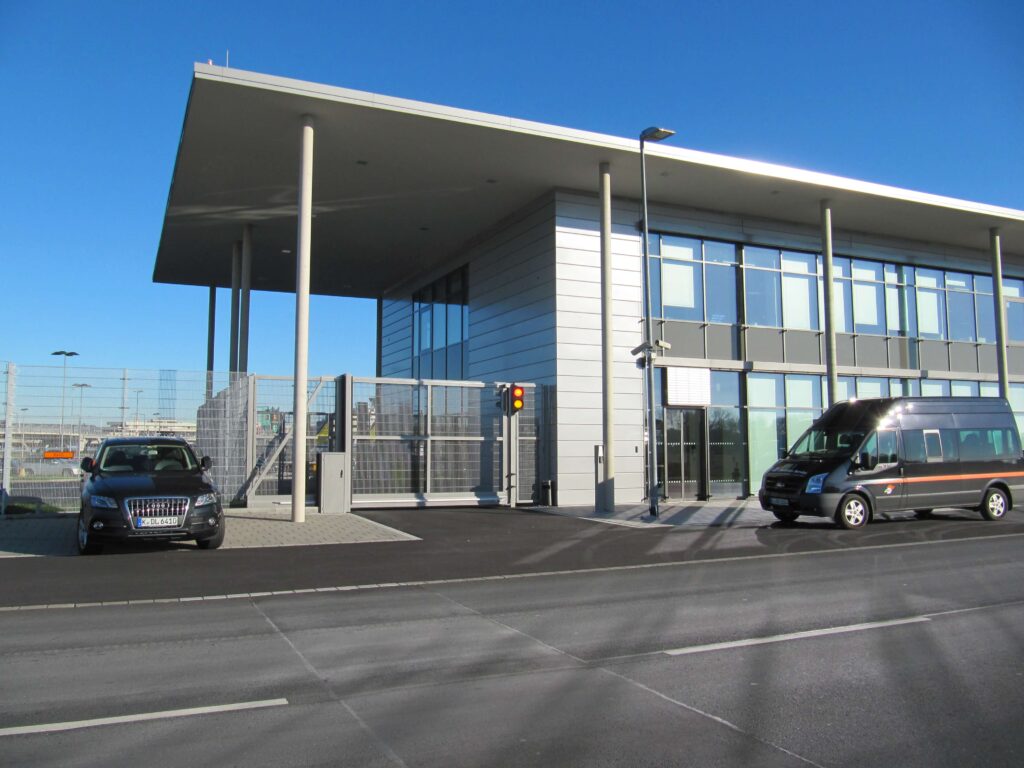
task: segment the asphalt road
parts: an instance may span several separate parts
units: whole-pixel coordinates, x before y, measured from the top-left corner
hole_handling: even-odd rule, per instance
[[[471,559],[458,541],[436,534],[446,514],[422,525],[435,528],[437,551],[432,584],[234,599],[0,612],[0,763],[7,765],[240,765],[473,766],[512,765],[1019,766],[1024,755],[1024,566],[1020,522],[991,525],[955,519],[879,526],[860,537],[818,526],[692,533],[622,530],[562,518],[493,514],[461,530],[487,552]],[[84,590],[109,587],[107,567],[134,573],[147,558],[157,577],[171,564],[222,563],[214,583],[204,569],[185,569],[205,595],[255,576],[231,573],[241,560],[159,551],[100,558],[19,560],[18,564],[75,562],[96,569],[78,574]],[[335,547],[334,560],[348,561],[354,583],[381,573],[360,547]],[[389,572],[398,576],[418,575],[428,554],[397,544]],[[584,572],[454,581],[472,570],[563,571],[570,564]],[[282,584],[294,580],[282,561],[264,562],[264,577]],[[321,565],[328,559],[292,551],[291,572]],[[347,570],[325,573],[332,584]]]

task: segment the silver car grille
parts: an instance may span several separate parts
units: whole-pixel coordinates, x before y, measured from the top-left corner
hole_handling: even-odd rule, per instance
[[[126,499],[127,509],[133,521],[139,518],[177,517],[179,526],[188,510],[189,497],[137,497]]]

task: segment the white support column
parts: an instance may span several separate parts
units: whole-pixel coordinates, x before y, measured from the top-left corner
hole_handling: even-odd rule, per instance
[[[238,361],[237,370],[242,373],[246,373],[248,368],[249,330],[249,317],[252,267],[252,224],[246,224],[243,228],[241,259],[239,325],[238,344]]]
[[[836,402],[838,385],[835,334],[833,319],[833,262],[831,209],[829,200],[822,200],[820,206],[821,232],[823,263],[824,322],[825,348],[825,361],[828,390],[828,405],[830,406]]]
[[[603,449],[604,473],[599,483],[595,505],[600,512],[613,513],[615,504],[615,457],[614,434],[614,385],[613,316],[612,312],[613,296],[611,227],[611,180],[609,163],[604,162],[599,165],[600,219],[602,346],[602,377]]]
[[[1001,240],[998,228],[991,228],[990,233],[990,248],[993,279],[995,320],[996,324],[996,346],[999,383],[999,396],[1005,398],[1009,398],[1006,315],[1001,262]]]
[[[296,320],[295,345],[293,452],[292,521],[298,523],[304,522],[306,501],[306,438],[307,404],[309,295],[312,212],[314,133],[314,121],[312,115],[304,115],[302,121],[299,183],[296,270]]]
[[[215,360],[215,336],[216,314],[216,286],[211,285],[209,289],[208,324],[208,341],[206,365],[206,400],[212,399],[213,393],[213,375]]]
[[[229,372],[233,373],[238,370],[238,351],[241,269],[241,243],[237,241],[233,244],[232,256],[230,335],[229,356]],[[235,380],[232,375],[231,380]]]

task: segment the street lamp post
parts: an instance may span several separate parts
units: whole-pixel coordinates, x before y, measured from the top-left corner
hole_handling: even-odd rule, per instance
[[[659,497],[656,434],[656,411],[653,362],[653,329],[650,280],[648,210],[645,152],[645,142],[659,142],[672,136],[675,132],[669,129],[658,127],[648,127],[639,136],[641,167],[643,274],[644,292],[644,338],[643,349],[645,369],[645,391],[648,409],[648,490],[649,510],[651,517],[657,517],[659,513]]]
[[[60,350],[50,353],[54,356],[63,356],[63,374],[61,398],[60,431],[60,449],[64,450],[64,435],[63,430],[64,424],[65,404],[66,382],[66,369],[68,357],[78,356],[77,352],[71,351]]]
[[[78,450],[76,453],[81,453],[83,442],[82,427],[83,429],[83,408],[84,390],[87,388],[91,388],[91,385],[86,383],[74,383],[71,387],[78,389],[80,394],[78,429]]]

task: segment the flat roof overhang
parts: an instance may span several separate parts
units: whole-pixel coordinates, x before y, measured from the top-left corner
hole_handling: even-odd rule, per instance
[[[246,223],[253,224],[253,290],[293,291],[295,286],[296,206],[302,115],[315,117],[313,225],[310,291],[315,294],[373,298],[450,260],[478,234],[551,189],[596,190],[599,163],[610,162],[614,197],[640,199],[639,141],[214,66],[196,64],[153,275],[154,282],[227,288],[231,282],[231,250]],[[975,203],[823,174],[663,145],[648,144],[648,195],[652,202],[817,227],[821,199],[830,199],[835,231],[890,237],[947,247],[986,251],[991,227],[1000,227],[1005,261],[1019,273],[1024,266],[1024,211]]]

